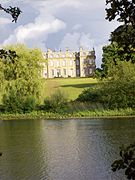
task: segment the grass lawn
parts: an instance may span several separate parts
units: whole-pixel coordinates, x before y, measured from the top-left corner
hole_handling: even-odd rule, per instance
[[[56,79],[51,79],[43,80],[44,82],[44,89],[43,91],[44,97],[50,96],[52,94],[58,89],[59,89],[67,95],[69,100],[73,100],[77,98],[80,93],[86,88],[92,87],[93,86],[97,84],[97,79],[89,78],[54,78]]]

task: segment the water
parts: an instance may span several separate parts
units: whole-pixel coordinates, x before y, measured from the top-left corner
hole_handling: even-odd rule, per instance
[[[111,164],[115,159],[119,157],[119,147],[120,145],[134,142],[135,138],[135,119],[92,119],[86,120],[44,120],[0,121],[0,152],[4,152],[0,159],[0,180],[124,180],[125,178],[122,172],[113,173],[111,170]]]

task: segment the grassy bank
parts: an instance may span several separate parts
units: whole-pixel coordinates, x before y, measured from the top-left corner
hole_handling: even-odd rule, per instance
[[[123,109],[107,110],[103,109],[85,110],[81,110],[75,111],[69,112],[71,113],[64,111],[66,112],[51,112],[39,111],[35,111],[30,113],[22,114],[0,114],[0,120],[17,120],[40,119],[61,119],[84,118],[108,118],[129,117],[135,117],[135,110],[130,108],[126,108],[128,109]]]
[[[43,90],[44,96],[42,97],[46,97],[52,95],[58,89],[62,90],[66,95],[67,93],[68,100],[68,104],[66,101],[66,105],[64,104],[65,105],[61,107],[59,106],[55,106],[55,108],[50,108],[48,111],[50,110],[50,112],[47,112],[47,108],[40,108],[39,107],[37,111],[30,112],[32,113],[18,114],[0,113],[0,120],[30,119],[57,119],[78,118],[100,118],[104,117],[108,118],[113,117],[117,118],[120,117],[134,117],[135,115],[135,109],[130,108],[122,109],[113,109],[115,110],[107,109],[103,104],[95,102],[82,102],[74,101],[83,90],[90,87],[94,86],[98,83],[96,79],[88,78],[72,78],[64,79],[60,78],[58,79],[53,79],[43,80],[44,87]],[[57,98],[53,99],[53,101],[56,101],[59,105],[59,102],[57,102]]]
[[[56,79],[51,79],[43,80],[44,87],[43,92],[43,97],[46,97],[51,95],[57,90],[55,89],[59,89],[66,94],[69,100],[75,100],[81,92],[85,89],[93,86],[97,84],[97,79],[89,78],[54,78]]]

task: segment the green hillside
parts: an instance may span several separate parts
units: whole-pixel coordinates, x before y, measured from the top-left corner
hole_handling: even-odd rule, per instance
[[[93,86],[97,83],[97,79],[89,78],[57,78],[53,79],[50,79],[44,80],[44,87],[45,87],[43,91],[44,91],[43,94],[44,92],[44,97],[50,96],[52,94],[58,89],[59,89],[67,95],[69,100],[73,100],[77,98],[79,94],[84,90],[82,89],[88,88]]]

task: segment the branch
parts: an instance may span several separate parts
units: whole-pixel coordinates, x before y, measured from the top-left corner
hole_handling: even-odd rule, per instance
[[[11,21],[16,23],[19,16],[22,12],[18,7],[13,7],[9,6],[9,8],[6,8],[2,7],[1,3],[0,6],[0,10],[2,10],[11,15],[13,19],[13,20]]]

